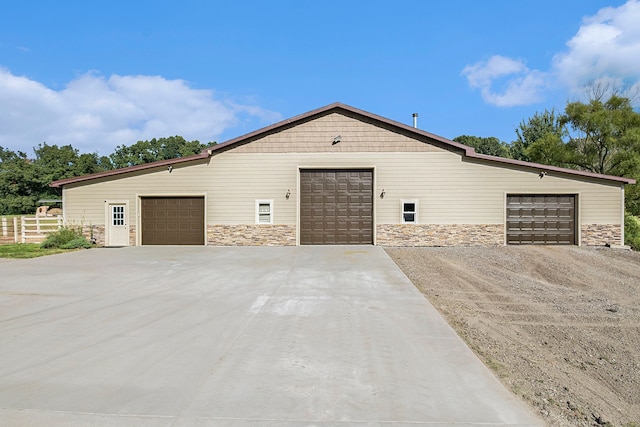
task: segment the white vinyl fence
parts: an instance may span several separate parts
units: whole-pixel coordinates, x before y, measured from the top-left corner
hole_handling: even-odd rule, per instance
[[[0,243],[40,243],[46,238],[47,234],[59,230],[63,224],[62,216],[48,217],[40,217],[36,216],[30,217],[26,216],[9,218],[5,217],[0,217]]]

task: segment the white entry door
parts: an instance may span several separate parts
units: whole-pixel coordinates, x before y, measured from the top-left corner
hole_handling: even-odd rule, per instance
[[[123,203],[110,203],[106,206],[108,210],[107,215],[108,219],[107,224],[106,239],[105,246],[129,246],[129,233],[127,205]]]

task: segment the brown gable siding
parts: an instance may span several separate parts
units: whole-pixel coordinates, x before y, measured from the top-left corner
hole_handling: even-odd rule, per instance
[[[432,144],[425,143],[404,134],[391,132],[386,128],[367,123],[338,112],[334,112],[303,123],[297,126],[286,128],[279,132],[271,133],[248,144],[241,145],[233,149],[236,153],[300,153],[355,152],[439,152],[445,150]],[[333,144],[334,139],[340,135],[340,142]]]

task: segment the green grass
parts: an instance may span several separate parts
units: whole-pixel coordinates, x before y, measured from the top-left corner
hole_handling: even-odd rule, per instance
[[[42,249],[39,244],[33,244],[27,243],[23,244],[19,243],[15,244],[0,245],[0,258],[26,259],[62,253],[70,252],[74,250],[54,249]]]

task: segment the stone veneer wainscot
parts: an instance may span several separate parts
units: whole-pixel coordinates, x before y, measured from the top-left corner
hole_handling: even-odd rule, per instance
[[[500,224],[475,225],[469,224],[378,224],[377,229],[376,244],[382,246],[492,246],[504,244],[504,227]],[[261,245],[284,246],[296,245],[296,227],[292,225],[209,225],[207,229],[208,244],[220,246],[254,246]],[[594,246],[617,245],[621,238],[622,231],[620,226],[615,224],[582,224],[581,229],[581,244],[587,246]],[[83,225],[83,233],[88,239],[93,235],[97,245],[105,246],[105,227],[101,225]],[[135,227],[130,227],[130,245],[135,245]]]
[[[218,246],[258,246],[262,245],[279,246],[287,246],[296,245],[296,225],[275,225],[261,224],[259,225],[209,225],[207,228],[207,241],[209,245]]]
[[[621,241],[622,233],[622,229],[620,225],[614,224],[581,224],[581,245],[592,246],[619,245]]]
[[[377,233],[376,239],[378,245],[385,246],[491,246],[504,244],[504,226],[500,224],[378,224],[376,229]]]

